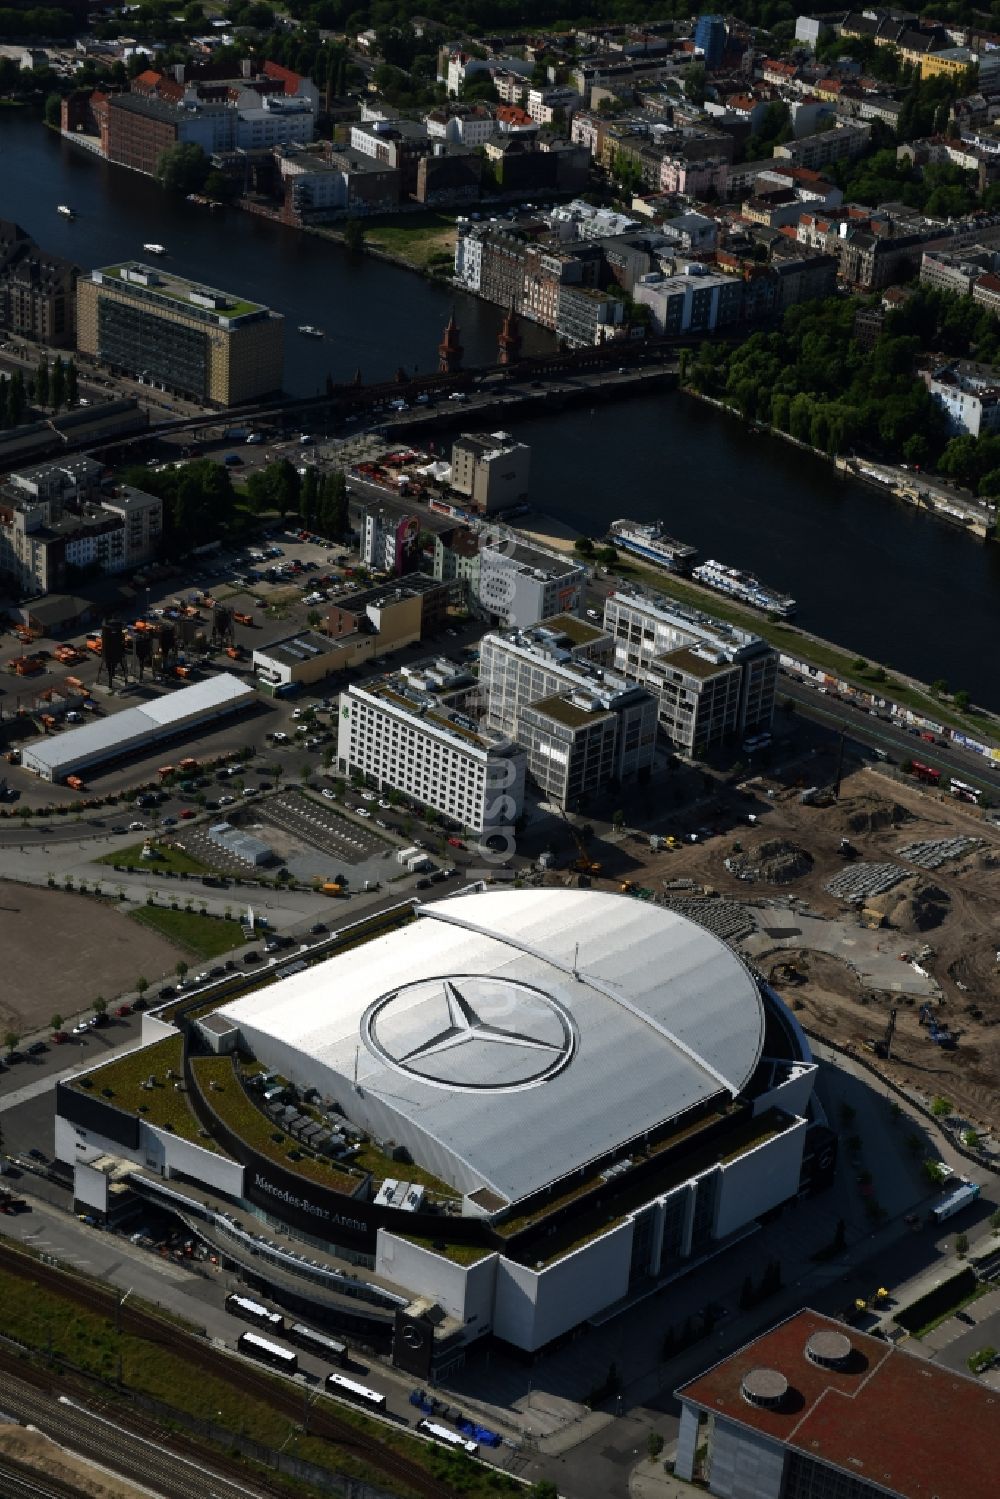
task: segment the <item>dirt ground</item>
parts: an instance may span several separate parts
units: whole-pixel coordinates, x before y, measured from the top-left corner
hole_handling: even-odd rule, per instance
[[[70,1485],[80,1493],[95,1499],[148,1499],[153,1490],[138,1487],[101,1469],[63,1448],[41,1432],[11,1424],[0,1426],[0,1452],[38,1474],[42,1474]]]
[[[773,901],[801,901],[812,914],[837,920],[847,937],[861,925],[860,913],[824,888],[833,876],[861,863],[896,864],[907,870],[907,880],[873,902],[886,912],[886,924],[874,936],[882,953],[899,958],[901,979],[913,971],[902,965],[915,961],[933,977],[941,996],[933,1005],[936,1020],[957,1035],[957,1047],[949,1051],[933,1043],[919,1021],[920,1001],[914,996],[866,988],[850,962],[817,950],[784,946],[758,961],[809,1030],[870,1055],[864,1044],[884,1035],[892,1006],[898,1009],[891,1059],[883,1065],[890,1076],[930,1095],[944,1095],[974,1125],[1000,1131],[1000,829],[975,808],[873,770],[860,770],[844,779],[839,801],[828,806],[801,804],[799,786],[759,777],[744,784],[741,796],[678,814],[669,830],[679,836],[700,828],[707,835],[674,851],[650,852],[645,837],[601,844],[592,851],[605,867],[598,888],[625,877],[662,895],[665,882],[692,882],[695,888],[675,890],[677,896],[696,896],[706,890],[754,906]],[[916,842],[960,837],[981,838],[980,847],[935,869],[920,868],[898,850]],[[749,864],[778,878],[740,878],[724,864],[727,857],[745,872]],[[794,921],[773,913],[760,925],[794,927]],[[841,840],[847,837],[857,857],[849,862],[841,853]],[[776,856],[774,844],[788,844],[786,853]]]
[[[152,981],[173,969],[180,953],[168,940],[128,919],[112,903],[71,892],[0,882],[0,950],[3,954],[4,982],[0,991],[0,1033],[10,1029],[22,1035],[47,1027],[54,1012],[68,1019],[87,1009],[99,992],[110,1001],[131,988],[140,975]]]

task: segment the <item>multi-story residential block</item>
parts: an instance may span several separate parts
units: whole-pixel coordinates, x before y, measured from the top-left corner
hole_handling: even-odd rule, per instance
[[[925,375],[928,389],[932,397],[945,413],[952,431],[975,437],[1000,430],[1000,383],[991,369],[979,371],[969,366],[953,365],[937,369]]]
[[[582,103],[581,95],[575,90],[561,85],[552,87],[533,88],[528,91],[526,105],[529,116],[536,124],[545,125],[568,122]]]
[[[77,287],[77,348],[111,369],[147,379],[173,392],[204,403],[224,407],[280,390],[283,367],[283,318],[261,305],[133,261],[94,270],[88,278],[81,278]]]
[[[614,642],[614,666],[624,677],[648,686],[659,698],[659,723],[674,749],[687,756],[702,753],[712,746],[768,729],[772,722],[779,653],[762,638],[679,604],[634,593],[616,592],[606,600],[604,625]]]
[[[486,722],[494,731],[507,733],[527,750],[527,772],[549,800],[562,808],[577,808],[584,797],[611,784],[649,776],[655,756],[657,704],[651,692],[630,682],[607,666],[611,642],[605,632],[570,615],[546,618],[528,630],[486,635],[480,645],[480,690],[486,706]]]
[[[721,198],[725,196],[729,179],[730,167],[728,160],[720,156],[694,160],[682,155],[668,154],[663,156],[660,166],[659,191],[666,193],[674,193],[701,199],[714,194]]]
[[[461,584],[465,596],[478,598],[479,590],[481,544],[479,534],[464,526],[456,526],[450,530],[434,533],[433,577],[439,581]]]
[[[392,120],[377,120],[351,125],[350,146],[387,167],[399,171],[401,192],[404,196],[415,192],[419,161],[433,149],[429,142],[428,129],[424,121]]]
[[[388,514],[380,508],[370,506],[362,515],[360,559],[367,568],[395,576],[401,576],[416,570],[420,563],[419,546],[420,522],[417,516]]]
[[[921,257],[920,280],[923,284],[961,296],[969,296],[980,277],[987,273],[994,273],[1000,266],[1000,251],[983,249],[978,251],[962,251],[951,254],[943,250],[925,251]]]
[[[484,515],[511,509],[527,500],[531,450],[528,445],[514,441],[508,433],[497,432],[489,434],[464,434],[453,442],[451,461],[451,487],[470,499],[474,508]]]
[[[79,268],[60,257],[44,252],[22,227],[10,221],[0,219],[0,327],[17,337],[54,346],[73,345],[75,330],[75,289]]]
[[[1000,315],[1000,275],[988,273],[979,276],[972,288],[972,298],[974,302],[984,307],[995,316]]]
[[[14,581],[19,589],[46,594],[67,588],[79,576],[92,572],[115,573],[135,568],[156,556],[162,532],[162,500],[123,483],[107,490],[101,487],[103,467],[93,459],[78,456],[12,474],[0,490],[0,570]]]
[[[361,773],[368,783],[382,790],[395,790],[436,811],[478,836],[498,826],[512,827],[523,808],[526,757],[523,749],[505,736],[481,727],[475,719],[445,703],[425,675],[409,670],[363,686],[353,685],[341,694],[337,753],[339,769],[346,773]]]
[[[576,614],[581,611],[588,570],[564,555],[508,538],[484,544],[480,550],[478,589],[479,601],[485,611],[504,626],[526,628],[541,619],[556,615]]]
[[[480,294],[482,283],[483,241],[483,227],[463,218],[458,218],[454,267],[455,280],[468,291]]]
[[[564,285],[559,288],[559,297],[555,328],[560,338],[573,347],[594,347],[614,337],[624,321],[624,306],[621,300],[596,287]]]
[[[498,133],[498,124],[494,113],[484,105],[464,105],[449,101],[448,105],[429,112],[424,121],[429,140],[475,147],[484,145]]]
[[[649,307],[653,326],[659,335],[674,336],[689,332],[708,331],[737,322],[742,314],[743,289],[741,280],[732,276],[705,272],[699,263],[691,263],[684,274],[667,277],[660,272],[654,272],[642,278],[633,293],[636,303]]]
[[[275,156],[280,180],[283,186],[286,217],[292,221],[308,224],[350,215],[357,217],[389,211],[398,206],[400,194],[400,173],[397,169],[349,147],[330,147],[323,152],[286,146],[276,149]]]
[[[828,166],[837,161],[862,155],[868,149],[871,136],[871,125],[863,122],[851,123],[841,123],[837,128],[775,146],[774,156],[792,164],[818,170]]]

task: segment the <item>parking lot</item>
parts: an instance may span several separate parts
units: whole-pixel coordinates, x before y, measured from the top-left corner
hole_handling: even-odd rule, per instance
[[[308,871],[303,877],[330,877],[329,861],[351,869],[353,879],[385,881],[387,877],[386,860],[393,848],[389,841],[318,797],[291,789],[267,798],[260,806],[263,837],[279,852],[279,844],[284,850],[284,860],[291,872]],[[317,861],[316,852],[323,857]]]

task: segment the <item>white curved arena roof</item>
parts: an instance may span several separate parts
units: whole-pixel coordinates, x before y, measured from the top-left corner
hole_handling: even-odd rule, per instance
[[[711,933],[675,913],[619,896],[587,891],[546,889],[469,894],[421,907],[415,922],[223,1007],[257,1057],[295,1083],[316,1088],[377,1139],[407,1146],[416,1161],[464,1192],[486,1186],[514,1203],[720,1093],[736,1097],[754,1072],[763,1044],[765,1012],[754,980],[737,956]]]

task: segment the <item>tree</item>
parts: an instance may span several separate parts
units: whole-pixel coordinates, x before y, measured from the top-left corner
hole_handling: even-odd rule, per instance
[[[175,974],[182,981],[189,971],[189,966],[184,960],[179,960],[175,965]]]
[[[222,172],[217,170],[211,170],[207,175],[204,182],[203,191],[206,196],[217,201],[223,201],[233,196],[234,190],[234,182]]]
[[[19,1043],[20,1037],[18,1033],[9,1030],[4,1033],[4,1046],[7,1053],[13,1052]]]
[[[50,404],[56,412],[64,405],[66,393],[65,367],[61,358],[57,357],[53,362],[49,383]]]
[[[648,1433],[647,1442],[647,1452],[651,1461],[655,1461],[662,1452],[665,1444],[663,1436],[657,1431],[652,1430]]]
[[[307,613],[307,623],[311,629],[316,629],[321,624],[322,618],[321,612],[314,608]]]
[[[963,1231],[956,1234],[955,1245],[955,1251],[957,1255],[962,1256],[967,1252],[969,1245],[968,1235]]]
[[[540,1480],[533,1484],[528,1493],[528,1499],[560,1499],[556,1484],[548,1480]]]
[[[135,982],[135,990],[140,997],[149,989],[149,982],[144,976],[140,976]]]
[[[96,1015],[106,1015],[108,1007],[108,1000],[101,995],[98,995],[93,1002],[92,1009]]]
[[[202,147],[194,143],[179,143],[164,150],[158,158],[154,174],[156,179],[165,190],[186,193],[200,191],[204,186],[209,170],[209,161]]]
[[[970,694],[964,690],[958,690],[953,695],[953,701],[954,705],[960,712],[964,712],[968,709],[970,702]]]
[[[46,125],[55,128],[59,128],[61,123],[61,106],[62,102],[61,95],[57,93],[51,93],[47,96],[44,108],[44,117]]]
[[[595,548],[592,540],[586,536],[582,536],[577,538],[574,544],[575,551],[585,558],[593,556]]]
[[[359,255],[363,252],[365,245],[365,229],[361,221],[354,219],[349,219],[344,223],[343,234],[343,242],[349,253],[353,255]]]
[[[700,63],[692,63],[684,70],[684,89],[685,95],[691,102],[699,105],[704,103],[706,95],[707,81],[707,73],[704,65]]]
[[[57,1032],[61,1031],[63,1024],[63,1017],[57,1012],[52,1015],[50,1022],[50,1027],[53,1032]]]
[[[596,554],[598,562],[603,566],[607,568],[615,566],[618,561],[618,555],[616,549],[610,545],[599,548]]]
[[[941,697],[947,693],[947,683],[946,679],[938,678],[931,683],[931,692],[936,696]]]
[[[34,383],[34,399],[39,406],[47,406],[49,402],[49,368],[47,359],[43,357],[40,361],[36,371]]]
[[[613,814],[612,819],[612,823],[615,829],[620,829],[624,826],[625,820],[625,814],[623,810],[616,810]]]
[[[78,403],[79,398],[78,391],[78,377],[75,362],[71,357],[65,367],[65,402],[68,408],[73,409]]]
[[[932,1100],[931,1107],[931,1113],[936,1118],[946,1117],[952,1113],[953,1107],[952,1102],[945,1097],[941,1096],[937,1096]]]

